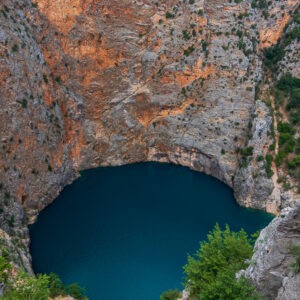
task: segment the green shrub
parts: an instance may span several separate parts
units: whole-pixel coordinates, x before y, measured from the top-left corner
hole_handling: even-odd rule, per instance
[[[66,293],[65,287],[58,275],[54,273],[50,273],[48,276],[49,280],[48,286],[49,290],[49,296],[53,298],[54,298],[61,295],[63,296],[67,294]]]
[[[277,62],[281,61],[284,56],[284,49],[278,44],[274,45],[276,46],[270,47],[265,49],[265,57],[264,62],[267,67],[272,70],[276,70],[276,68]]]
[[[217,224],[213,230],[208,235],[208,240],[200,243],[200,247],[195,256],[188,256],[188,262],[184,267],[184,271],[186,276],[185,281],[185,285],[189,290],[192,296],[199,297],[196,299],[246,299],[254,294],[254,289],[245,278],[236,279],[235,274],[237,271],[247,266],[246,260],[250,258],[252,254],[252,248],[250,240],[244,230],[237,232],[231,232],[227,225],[223,232]]]
[[[183,30],[182,34],[183,32],[183,37],[185,40],[189,40],[191,37],[188,31],[187,30]]]
[[[13,284],[12,288],[3,296],[3,300],[48,300],[49,293],[48,286],[48,279],[47,275],[39,275],[37,278],[33,276],[29,276],[26,272],[19,272],[16,277]]]
[[[275,159],[276,166],[278,167],[283,163],[283,159],[284,159],[286,155],[283,151],[279,150],[277,155]]]
[[[19,271],[15,276],[11,276],[12,269],[11,265],[8,261],[8,254],[5,255],[5,251],[1,248],[2,255],[0,258],[0,282],[3,282],[5,285],[5,293],[1,299],[6,300],[48,300],[48,297],[54,298],[60,295],[62,296],[69,295],[73,297],[77,300],[87,300],[87,299],[82,288],[81,288],[76,284],[72,284],[65,287],[57,275],[53,273],[48,274],[50,275],[39,274],[35,277],[30,275],[23,271]]]
[[[72,283],[66,287],[66,293],[71,296],[75,298],[77,300],[83,300],[87,299],[85,295],[84,294],[85,290],[82,288],[76,283]]]
[[[278,131],[281,133],[288,133],[292,135],[294,135],[296,131],[291,124],[284,122],[279,122],[278,127]]]
[[[8,281],[9,275],[9,271],[11,270],[11,266],[8,262],[3,256],[0,256],[0,282],[4,283],[5,285]]]
[[[166,18],[169,19],[173,18],[176,16],[168,11],[166,13]]]
[[[295,263],[292,264],[292,266],[294,270],[296,273],[300,272],[300,245],[296,245],[298,246],[294,246],[291,248],[291,252],[295,259]]]
[[[179,290],[175,289],[176,290],[168,290],[162,293],[161,297],[160,295],[160,300],[176,300],[180,298],[181,296],[181,292]]]
[[[287,162],[289,170],[290,169],[296,169],[299,165],[300,167],[300,156],[296,156],[292,161],[289,161]]]
[[[12,52],[18,52],[19,48],[17,44],[14,44],[12,48]]]
[[[252,156],[253,154],[253,147],[252,146],[248,147],[243,149],[242,148],[240,152],[243,157]]]
[[[185,56],[189,56],[192,52],[194,52],[195,49],[193,45],[191,46],[188,47],[188,48],[184,50],[184,54]]]
[[[277,84],[277,87],[281,90],[289,92],[291,89],[296,88],[300,88],[300,79],[292,76],[291,74],[284,74],[280,79]]]
[[[273,174],[272,168],[273,156],[269,154],[267,154],[266,157],[266,164],[265,166],[267,177],[270,178],[272,177],[274,173]]]

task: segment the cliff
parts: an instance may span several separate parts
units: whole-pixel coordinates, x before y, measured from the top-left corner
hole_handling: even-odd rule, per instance
[[[255,253],[252,259],[250,267],[244,273],[258,288],[265,295],[267,299],[289,300],[298,299],[300,292],[300,274],[293,268],[296,258],[292,252],[293,246],[300,246],[300,205],[293,209],[289,208],[284,209],[279,216],[272,221],[271,224],[262,231],[255,245],[254,249]]]
[[[124,164],[143,161],[159,161],[176,163],[213,175],[233,188],[238,202],[242,205],[278,213],[282,207],[293,204],[298,197],[294,191],[288,202],[275,177],[269,178],[262,162],[257,161],[259,156],[265,156],[275,139],[268,134],[272,126],[272,110],[262,101],[256,101],[257,86],[264,76],[263,50],[277,43],[285,27],[291,20],[298,1],[272,1],[267,8],[246,1],[154,1],[40,0],[34,1],[2,0],[0,4],[0,118],[1,122],[0,135],[0,196],[3,200],[0,217],[1,228],[28,252],[28,239],[27,224],[34,221],[40,210],[53,201],[61,190],[78,176],[80,170],[99,166]],[[299,76],[297,55],[287,54],[282,61],[282,72],[292,69]],[[297,54],[298,43],[288,46]]]

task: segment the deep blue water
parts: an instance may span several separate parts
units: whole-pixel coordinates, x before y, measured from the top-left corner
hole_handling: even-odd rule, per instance
[[[182,288],[183,275],[182,266],[186,263],[187,253],[193,254],[197,249],[201,240],[205,239],[208,232],[218,222],[221,226],[228,223],[232,229],[238,230],[242,227],[249,233],[255,232],[268,224],[273,217],[265,213],[239,207],[233,197],[232,190],[216,179],[180,166],[154,163],[146,163],[117,167],[100,168],[83,172],[81,177],[65,189],[54,203],[41,212],[37,222],[31,228],[31,249],[34,270],[38,273],[56,272],[65,283],[77,282],[85,288],[91,300],[157,300],[162,291],[172,288]]]

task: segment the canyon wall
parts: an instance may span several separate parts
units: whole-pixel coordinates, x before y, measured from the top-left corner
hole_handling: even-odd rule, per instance
[[[123,164],[144,161],[156,161],[177,163],[213,175],[233,188],[240,205],[263,209],[276,213],[283,207],[292,204],[285,202],[273,178],[268,178],[261,163],[257,162],[257,157],[265,155],[273,140],[268,134],[272,122],[269,108],[256,97],[256,87],[263,77],[262,51],[277,42],[299,1],[273,1],[268,8],[268,18],[261,9],[251,7],[251,1],[202,1],[101,0],[40,0],[34,1],[2,0],[0,4],[0,139],[0,195],[2,204],[0,217],[1,227],[29,256],[27,224],[34,221],[40,210],[53,201],[61,190],[78,176],[80,170],[99,166]],[[292,62],[293,55],[285,58],[284,67],[298,70],[297,62]],[[253,155],[241,158],[242,149],[253,148]],[[30,271],[30,264],[24,259],[23,263]]]

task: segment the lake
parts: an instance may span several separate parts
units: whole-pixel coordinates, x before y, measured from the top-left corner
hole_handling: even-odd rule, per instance
[[[182,289],[183,275],[182,267],[187,262],[187,254],[193,254],[199,248],[199,241],[203,240],[217,222],[223,227],[226,223],[234,230],[245,229],[248,233],[252,233],[266,226],[271,221],[272,216],[260,211],[243,208],[236,203],[231,189],[216,179],[180,166],[156,163],[142,163],[117,167],[98,168],[82,172],[82,176],[69,186],[66,187],[54,202],[41,212],[36,223],[30,227],[31,239],[31,250],[34,272],[39,273],[57,272],[65,284],[76,282],[86,289],[87,296],[92,300],[156,300],[164,290],[176,288]]]

